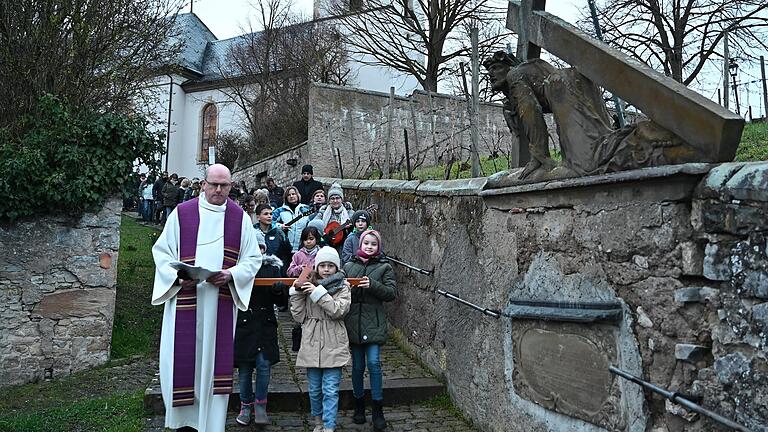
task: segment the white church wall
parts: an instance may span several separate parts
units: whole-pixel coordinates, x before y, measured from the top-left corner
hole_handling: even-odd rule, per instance
[[[227,101],[227,97],[225,93],[217,89],[186,93],[183,111],[174,116],[175,122],[184,127],[179,127],[177,132],[171,136],[175,146],[170,148],[169,167],[169,172],[177,172],[180,176],[193,177],[201,177],[208,163],[199,161],[202,138],[203,108],[210,103],[215,104],[217,109],[217,134],[227,131],[242,132],[242,112],[236,104]],[[175,155],[174,150],[178,151]]]

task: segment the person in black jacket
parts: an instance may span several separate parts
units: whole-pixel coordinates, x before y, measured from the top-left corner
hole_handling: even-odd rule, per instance
[[[241,410],[235,421],[242,425],[248,425],[253,417],[255,424],[265,425],[270,423],[266,411],[267,397],[272,365],[280,361],[277,333],[277,322],[274,310],[274,306],[288,306],[288,285],[277,283],[270,286],[254,286],[247,311],[238,311],[234,347],[234,360],[239,372]],[[266,243],[262,233],[256,232],[257,240],[263,256],[262,265],[255,278],[272,278],[281,277],[282,261],[273,255],[266,253]],[[256,372],[255,387],[252,379],[254,368]]]
[[[298,181],[294,182],[293,186],[297,188],[301,197],[301,203],[309,205],[311,202],[313,194],[316,190],[323,188],[322,183],[313,179],[313,169],[312,165],[304,165],[302,168],[302,179]]]
[[[154,182],[153,187],[153,195],[155,207],[154,210],[153,220],[158,223],[164,220],[163,189],[165,185],[168,180],[168,171],[163,171],[161,176]]]

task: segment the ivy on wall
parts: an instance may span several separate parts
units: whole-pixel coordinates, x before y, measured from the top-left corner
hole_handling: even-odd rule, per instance
[[[159,168],[158,156],[164,149],[163,135],[148,131],[146,121],[140,117],[90,112],[71,112],[65,103],[52,95],[42,96],[34,113],[24,116],[15,124],[0,130],[0,219],[5,222],[36,215],[61,215],[76,216],[99,208],[107,196],[122,192],[123,194],[132,193],[138,179],[133,167],[140,163],[151,169]]]

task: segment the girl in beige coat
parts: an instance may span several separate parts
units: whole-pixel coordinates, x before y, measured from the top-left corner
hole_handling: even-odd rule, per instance
[[[294,320],[302,324],[302,335],[301,346],[297,356],[296,367],[307,367],[307,373],[311,411],[315,425],[314,432],[331,432],[335,429],[338,406],[339,389],[343,366],[350,361],[349,342],[344,321],[345,314],[349,311],[351,300],[350,285],[346,282],[344,273],[340,271],[340,259],[336,249],[325,246],[318,251],[315,258],[315,276],[319,279],[316,284],[309,282],[304,283],[299,289],[291,288],[290,293],[291,312]]]

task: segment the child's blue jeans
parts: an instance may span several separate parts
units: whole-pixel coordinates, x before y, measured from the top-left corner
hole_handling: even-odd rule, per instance
[[[352,372],[353,394],[355,398],[362,398],[364,395],[364,372],[367,366],[369,374],[372,400],[379,401],[383,400],[383,376],[381,367],[380,352],[381,345],[377,344],[350,344],[352,359]]]
[[[255,386],[252,380],[252,375],[255,368],[251,365],[239,367],[239,375],[240,397],[241,402],[247,404],[254,402],[254,396],[257,403],[265,403],[267,399],[268,389],[271,372],[271,364],[269,360],[265,359],[263,352],[259,352],[255,362],[256,378]]]
[[[336,368],[307,368],[308,387],[311,406],[311,412],[312,416],[322,416],[324,427],[328,429],[335,429],[338,410],[339,389],[342,373],[342,369],[338,367]]]

